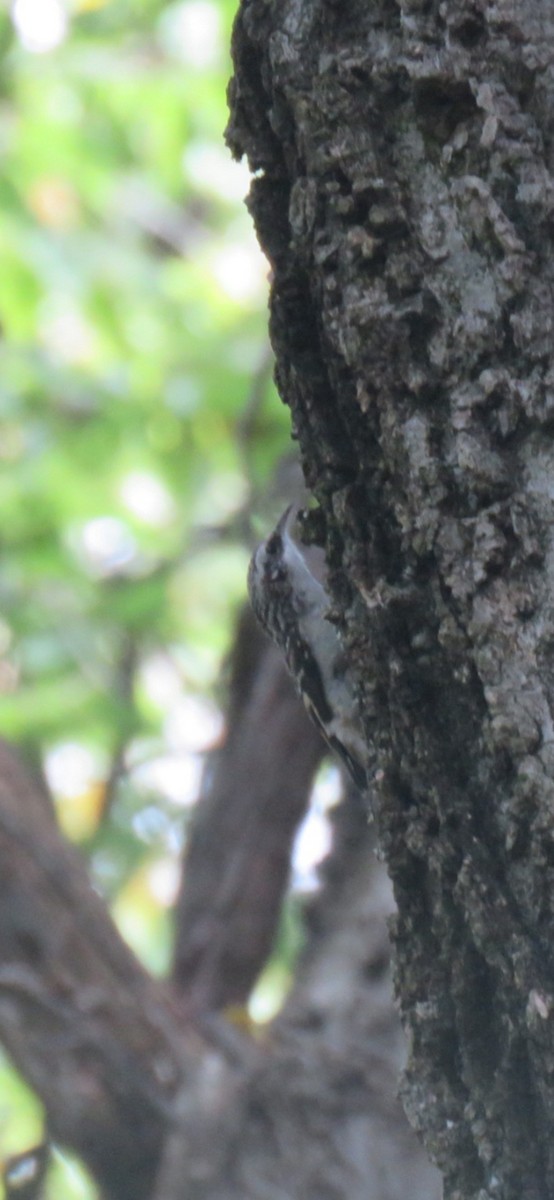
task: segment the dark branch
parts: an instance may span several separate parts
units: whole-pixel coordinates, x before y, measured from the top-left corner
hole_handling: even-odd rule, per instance
[[[250,610],[243,611],[231,666],[230,699],[225,743],[210,762],[187,847],[182,891],[179,902],[174,980],[186,1009],[195,1013],[245,1001],[272,945],[289,874],[292,839],[307,806],[313,776],[326,748],[307,716],[278,653],[260,632]]]
[[[80,1154],[110,1195],[136,1199],[148,1195],[174,1093],[180,1081],[180,1034],[159,986],[147,975],[118,934],[77,853],[63,841],[43,795],[6,745],[0,742],[0,1037],[13,1059],[44,1102],[51,1135]]]

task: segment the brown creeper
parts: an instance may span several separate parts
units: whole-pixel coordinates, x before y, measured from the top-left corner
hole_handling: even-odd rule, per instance
[[[306,554],[294,539],[291,529],[297,512],[290,506],[280,519],[272,534],[256,549],[249,566],[248,587],[253,611],[265,631],[283,652],[288,666],[309,714],[320,730],[330,748],[340,756],[357,786],[364,791],[366,785],[366,754],[357,702],[343,647],[337,629],[328,619],[329,599],[323,583],[310,570]]]

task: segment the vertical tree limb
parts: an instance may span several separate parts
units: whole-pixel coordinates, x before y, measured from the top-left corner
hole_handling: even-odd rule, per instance
[[[188,1012],[198,1013],[245,1002],[272,946],[288,879],[293,838],[307,807],[314,775],[326,747],[309,720],[278,652],[261,632],[249,608],[244,610],[239,624],[231,668],[230,693],[225,741],[209,763],[186,849],[182,889],[177,908],[177,929],[173,978],[180,997]]]

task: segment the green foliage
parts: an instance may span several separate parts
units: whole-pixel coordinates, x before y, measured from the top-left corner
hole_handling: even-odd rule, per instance
[[[213,0],[189,0],[172,4],[140,0],[80,0],[69,10],[58,0],[27,2],[0,16],[2,180],[0,192],[0,327],[0,506],[2,537],[0,664],[0,729],[7,735],[47,747],[67,739],[88,743],[104,762],[129,737],[159,738],[163,749],[163,712],[154,713],[132,680],[121,686],[125,658],[132,644],[135,677],[143,660],[191,643],[186,666],[179,660],[183,693],[214,681],[228,633],[230,611],[241,595],[244,559],[233,548],[256,473],[262,479],[286,442],[286,418],[276,403],[263,409],[264,436],[255,439],[247,470],[237,422],[265,348],[265,268],[238,195],[248,184],[223,147],[229,33],[235,4]],[[33,53],[40,36],[52,42],[56,11],[66,23],[55,45]]]
[[[66,831],[88,849],[93,870],[127,936],[155,970],[162,970],[169,954],[168,914],[186,807],[195,796],[202,751],[219,730],[213,691],[229,641],[234,612],[244,596],[247,549],[242,542],[251,500],[288,444],[288,417],[272,393],[266,331],[266,270],[240,196],[249,188],[245,169],[232,164],[223,142],[229,41],[236,0],[20,0],[0,10],[0,260],[0,732],[43,760]],[[255,380],[260,398],[246,436],[240,419]],[[20,1084],[13,1078],[2,1092],[22,1109]],[[24,1148],[28,1130],[22,1120],[20,1145],[0,1144],[0,1154]]]

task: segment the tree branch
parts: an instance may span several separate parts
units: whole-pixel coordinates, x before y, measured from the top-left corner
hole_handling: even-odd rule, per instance
[[[174,980],[187,1011],[197,1013],[245,1001],[270,951],[289,874],[292,839],[307,807],[311,783],[326,746],[308,718],[280,657],[259,630],[250,609],[243,610],[231,665],[230,699],[225,742],[212,759],[205,776],[203,790],[187,844],[182,889],[179,901]]]
[[[161,988],[147,975],[118,934],[77,853],[60,837],[51,809],[14,754],[4,743],[0,745],[0,1039],[45,1104],[50,1133],[79,1153],[111,1196],[136,1199],[147,1195],[186,1054],[181,1035]]]

